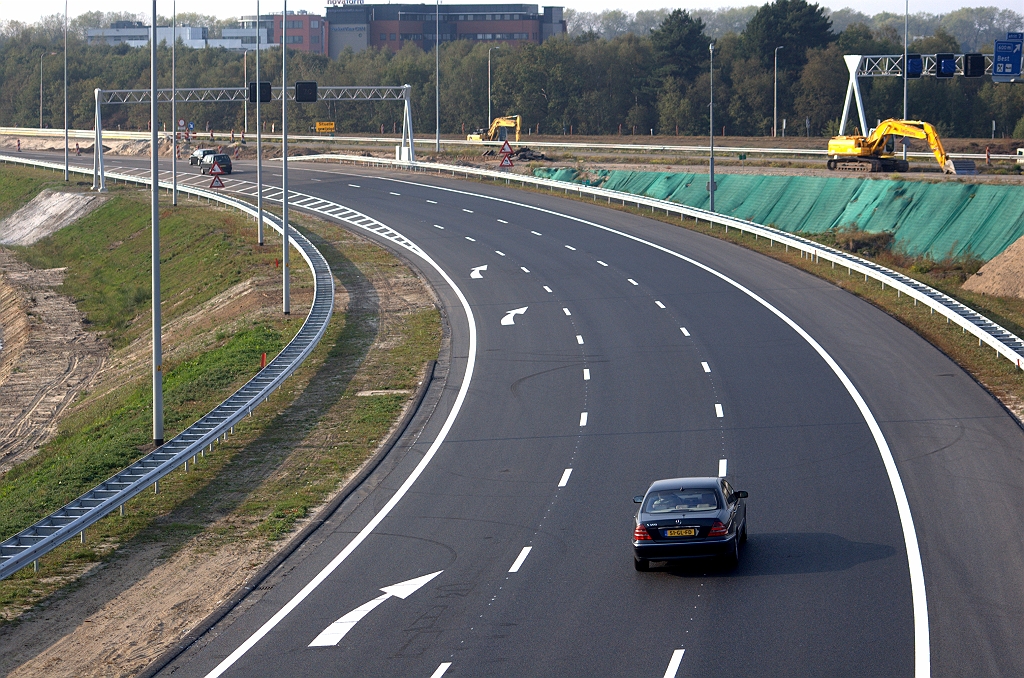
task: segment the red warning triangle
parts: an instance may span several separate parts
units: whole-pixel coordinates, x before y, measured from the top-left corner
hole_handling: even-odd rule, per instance
[[[209,188],[223,188],[225,187],[219,175],[214,175]]]
[[[505,154],[511,154],[512,150],[507,140],[506,140],[503,145],[500,151],[500,153]]]
[[[218,162],[215,161],[212,166],[209,172],[210,175],[218,175],[225,174],[223,170],[220,166]]]
[[[504,155],[499,167],[506,167],[510,168],[514,166],[508,155]]]

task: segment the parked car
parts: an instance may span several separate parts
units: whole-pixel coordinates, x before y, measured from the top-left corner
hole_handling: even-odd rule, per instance
[[[232,174],[232,165],[230,155],[214,153],[205,156],[201,159],[199,166],[202,174],[208,174],[212,168],[214,163],[218,164],[224,174]]]
[[[216,149],[207,149],[201,148],[195,150],[189,157],[189,161],[190,165],[199,165],[202,158],[216,153]]]
[[[730,567],[738,564],[741,544],[746,540],[746,491],[734,491],[726,478],[708,477],[692,477],[658,480],[653,483],[644,495],[634,497],[634,502],[640,504],[635,520],[633,540],[635,570],[647,572],[651,561],[676,561],[694,558],[723,558]]]

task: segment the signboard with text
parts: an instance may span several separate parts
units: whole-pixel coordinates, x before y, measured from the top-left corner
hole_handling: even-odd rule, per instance
[[[1014,40],[1007,40],[1003,41],[995,41],[992,74],[993,82],[1014,82],[1020,80],[1022,55],[1022,48],[1024,41]]]
[[[335,122],[331,121],[332,122],[315,122],[315,131],[318,133],[335,133]]]

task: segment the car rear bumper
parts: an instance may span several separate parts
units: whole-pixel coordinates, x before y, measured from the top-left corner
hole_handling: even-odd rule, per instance
[[[717,557],[727,555],[734,552],[735,546],[736,534],[732,534],[719,538],[708,538],[684,542],[647,542],[633,543],[635,557],[639,559],[657,561],[668,561]]]

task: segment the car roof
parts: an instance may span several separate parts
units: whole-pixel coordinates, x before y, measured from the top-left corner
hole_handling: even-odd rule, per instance
[[[662,479],[656,481],[649,487],[648,492],[654,491],[676,489],[707,489],[720,487],[720,479],[716,477],[683,477],[681,478]]]

